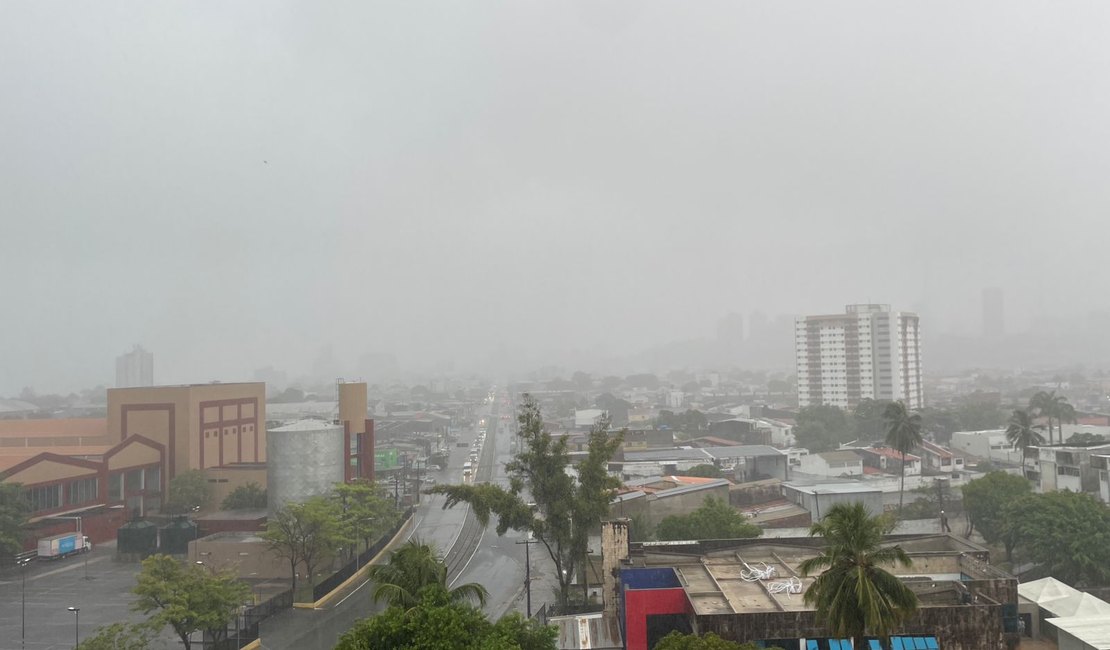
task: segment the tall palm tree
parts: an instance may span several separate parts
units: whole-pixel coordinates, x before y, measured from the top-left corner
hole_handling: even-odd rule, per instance
[[[442,589],[452,601],[472,599],[484,606],[489,593],[482,585],[475,583],[466,583],[450,589],[447,582],[447,568],[432,546],[417,539],[411,539],[391,554],[389,564],[372,565],[368,570],[368,577],[377,584],[371,595],[374,602],[385,601],[388,605],[408,608],[415,607],[420,601],[424,592],[429,589]]]
[[[833,636],[852,638],[854,648],[864,648],[864,635],[887,637],[901,626],[917,609],[917,596],[900,580],[882,567],[896,565],[911,567],[912,561],[900,546],[881,546],[886,529],[883,517],[872,517],[862,502],[835,504],[823,519],[811,526],[810,536],[824,536],[825,547],[819,556],[802,561],[799,568],[804,577],[820,573],[804,594],[805,603],[816,606],[816,618],[825,625]]]
[[[922,443],[922,423],[920,414],[908,412],[903,401],[890,402],[884,410],[883,416],[887,429],[886,444],[902,453],[901,466],[901,480],[899,504],[899,517],[903,506],[906,459],[906,454]]]
[[[1022,454],[1022,471],[1025,472],[1026,448],[1044,443],[1044,438],[1039,431],[1043,429],[1043,425],[1035,424],[1032,417],[1026,410],[1014,410],[1005,433],[1007,439],[1014,449],[1021,448]]]
[[[1029,409],[1033,411],[1038,415],[1046,417],[1048,421],[1049,444],[1053,444],[1055,440],[1053,434],[1054,430],[1053,419],[1055,418],[1059,426],[1059,442],[1064,443],[1062,426],[1065,421],[1076,422],[1076,412],[1074,406],[1070,404],[1065,396],[1058,396],[1055,391],[1048,392],[1044,391],[1039,391],[1030,398]]]

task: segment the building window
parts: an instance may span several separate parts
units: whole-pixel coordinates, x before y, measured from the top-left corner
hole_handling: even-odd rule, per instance
[[[124,483],[125,493],[129,494],[141,491],[143,488],[143,469],[133,469],[127,471],[124,476]]]
[[[56,485],[33,487],[26,490],[25,495],[31,507],[32,513],[56,509],[62,507],[62,496],[61,491],[63,487],[59,484]]]
[[[148,491],[161,491],[161,469],[159,465],[154,467],[149,467],[144,470],[144,484]]]
[[[109,482],[108,489],[108,499],[120,501],[124,499],[123,486],[123,472],[111,472],[108,478]]]
[[[68,505],[76,505],[91,502],[96,500],[98,496],[98,481],[96,477],[71,481],[68,486]]]

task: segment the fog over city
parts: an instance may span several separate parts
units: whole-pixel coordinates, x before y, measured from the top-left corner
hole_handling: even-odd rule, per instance
[[[0,2],[0,269],[4,278],[0,355],[0,397],[28,387],[63,392],[112,382],[115,356],[139,342],[157,354],[157,383],[246,380],[265,365],[299,374],[373,376],[373,366],[390,357],[403,372],[512,372],[551,364],[596,372],[662,369],[652,366],[706,363],[696,341],[714,339],[722,317],[759,312],[778,324],[773,351],[746,360],[766,367],[792,368],[791,316],[842,311],[847,303],[877,302],[921,314],[926,366],[956,366],[982,332],[982,291],[996,286],[1004,293],[1007,342],[974,363],[1040,363],[1053,340],[1094,341],[1110,307],[1104,256],[1110,230],[1110,5],[1103,3],[894,3],[424,2],[46,3]],[[1110,361],[1106,343],[1100,348],[1052,348],[1060,364]]]

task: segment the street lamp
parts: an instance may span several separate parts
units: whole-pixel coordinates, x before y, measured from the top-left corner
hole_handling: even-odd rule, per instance
[[[18,563],[21,570],[21,579],[22,583],[21,590],[21,646],[25,648],[25,597],[26,575],[26,567],[31,561],[31,557],[21,559]]]
[[[75,614],[75,643],[74,648],[77,648],[79,644],[79,614],[80,608],[71,606],[66,609]]]

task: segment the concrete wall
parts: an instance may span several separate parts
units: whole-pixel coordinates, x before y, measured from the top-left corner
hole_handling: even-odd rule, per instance
[[[237,488],[251,482],[259,484],[265,490],[267,486],[267,470],[265,465],[257,464],[205,469],[205,473],[213,490],[213,496],[211,504],[213,509],[219,509],[220,505],[226,497]]]
[[[276,556],[259,537],[253,535],[245,536],[218,534],[210,537],[189,542],[188,559],[191,562],[199,560],[216,570],[230,570],[243,579],[291,579],[291,572],[288,560]]]
[[[826,514],[831,507],[838,503],[863,503],[872,515],[881,515],[884,511],[882,491],[864,492],[845,492],[841,493],[820,491],[815,494],[805,492],[783,485],[783,495],[792,502],[802,506],[813,515],[814,520],[818,520]]]
[[[672,515],[685,515],[702,506],[707,498],[712,496],[727,503],[729,499],[729,489],[727,483],[713,488],[686,491],[680,494],[670,495],[665,491],[654,495],[648,495],[646,499],[648,503],[647,515],[652,525],[656,526],[666,517]]]

